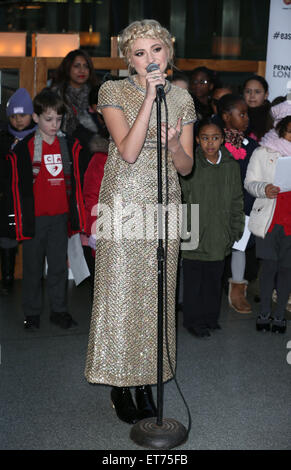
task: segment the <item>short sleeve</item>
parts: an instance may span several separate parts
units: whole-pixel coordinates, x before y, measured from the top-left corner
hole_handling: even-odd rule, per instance
[[[98,95],[98,101],[97,110],[101,113],[103,108],[110,107],[117,108],[123,110],[123,107],[120,100],[121,94],[120,86],[122,82],[117,80],[115,81],[106,81],[100,88]]]
[[[193,99],[186,89],[185,94],[183,110],[182,115],[182,124],[183,126],[195,122],[197,118]]]

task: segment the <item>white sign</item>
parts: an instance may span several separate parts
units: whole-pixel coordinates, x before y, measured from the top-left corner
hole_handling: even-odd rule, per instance
[[[278,96],[285,96],[287,93],[287,82],[291,80],[291,0],[271,0],[270,5],[268,39],[266,66],[266,75],[265,77],[269,85],[269,99],[271,101]]]
[[[87,265],[84,255],[82,246],[81,244],[80,235],[79,233],[72,236],[68,239],[68,252],[67,250],[68,256],[69,266],[76,284],[77,286],[85,279],[90,276],[90,272]]]
[[[240,240],[234,243],[232,248],[241,251],[245,251],[246,249],[247,244],[249,240],[251,233],[248,228],[248,226],[249,216],[245,215],[245,225],[243,234]]]
[[[286,156],[282,157],[279,157],[277,161],[275,174],[274,181],[274,185],[279,187],[280,188],[280,192],[286,192],[291,191],[291,156]]]

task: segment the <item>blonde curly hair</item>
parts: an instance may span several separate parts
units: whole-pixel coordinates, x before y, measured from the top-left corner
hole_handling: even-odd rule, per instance
[[[169,56],[169,63],[172,67],[174,53],[172,37],[167,29],[161,26],[161,25],[158,21],[150,19],[143,19],[145,20],[131,22],[131,24],[124,29],[119,37],[119,46],[120,50],[129,65],[129,56],[131,52],[132,46],[136,39],[143,38],[158,39],[162,41],[168,50]]]

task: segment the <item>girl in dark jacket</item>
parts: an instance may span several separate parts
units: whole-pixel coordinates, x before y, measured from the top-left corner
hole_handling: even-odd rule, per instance
[[[224,135],[223,129],[209,117],[199,122],[197,140],[198,146],[195,157],[195,167],[190,177],[181,178],[183,198],[187,204],[188,230],[191,230],[190,222],[192,222],[192,229],[197,226],[197,221],[191,221],[191,204],[199,204],[199,241],[197,248],[189,247],[186,243],[182,249],[184,284],[184,294],[183,305],[184,325],[192,335],[200,337],[210,336],[209,330],[219,329],[218,319],[220,311],[222,275],[223,275],[225,257],[230,253],[233,243],[241,238],[244,226],[243,199],[239,165],[223,145]]]
[[[7,125],[0,131],[0,147],[1,151],[0,158],[0,240],[1,262],[2,286],[2,293],[6,294],[13,288],[14,278],[15,262],[18,243],[15,238],[11,217],[13,213],[13,209],[10,210],[9,195],[11,189],[10,185],[10,181],[7,174],[7,163],[5,158],[10,149],[13,149],[18,142],[36,130],[36,123],[32,120],[33,106],[31,98],[27,90],[23,88],[19,88],[10,98],[7,104],[6,111],[8,120]]]

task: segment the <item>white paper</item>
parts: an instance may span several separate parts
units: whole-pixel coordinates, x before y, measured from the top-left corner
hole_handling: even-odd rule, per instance
[[[69,238],[68,243],[68,252],[67,250],[68,255],[69,267],[73,275],[74,280],[76,285],[79,285],[83,280],[87,278],[90,274],[83,252],[83,250],[79,234],[75,234]]]
[[[285,156],[283,157],[279,157],[277,161],[276,168],[275,172],[274,185],[280,187],[280,192],[284,192],[291,191],[291,156]]]
[[[250,237],[251,233],[248,228],[248,226],[249,216],[245,215],[245,225],[243,234],[240,240],[234,243],[232,248],[241,251],[245,251],[246,247]]]

